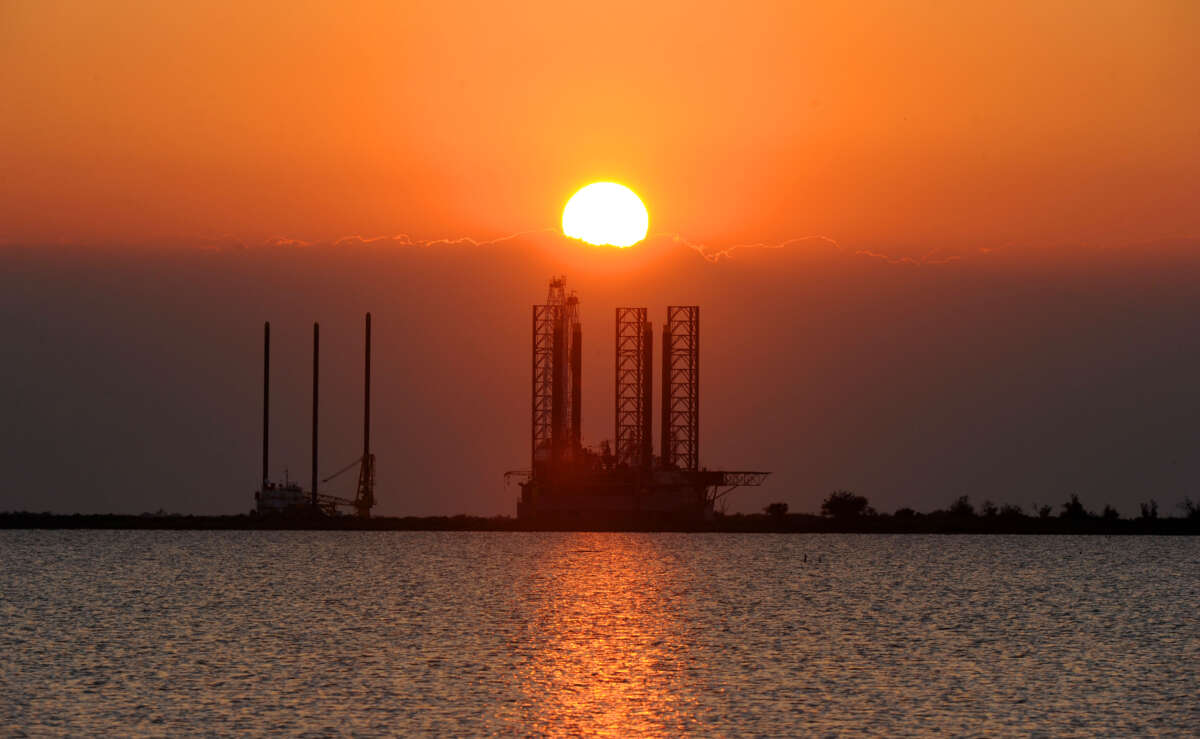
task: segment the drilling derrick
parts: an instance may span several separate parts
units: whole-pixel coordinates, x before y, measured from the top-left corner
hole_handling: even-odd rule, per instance
[[[555,367],[554,336],[559,317],[559,305],[533,305],[533,377],[531,465],[536,468],[540,461],[550,461],[552,446],[552,432],[554,413],[554,385]]]
[[[646,422],[650,411],[645,404],[649,368],[645,360],[644,336],[647,325],[645,308],[626,308],[616,308],[615,385],[615,422],[614,451],[617,463],[633,467],[641,467],[646,460],[645,439]]]
[[[670,405],[669,401],[670,371],[670,352],[671,336],[669,324],[665,322],[663,326],[662,341],[661,379],[660,390],[661,394],[660,403],[660,461],[665,468],[673,466],[670,451]]]
[[[580,381],[582,331],[579,323],[578,298],[567,292],[564,277],[551,280],[546,304],[533,306],[533,380],[531,462],[534,467],[542,463],[557,463],[577,453],[579,447],[581,414]]]
[[[662,458],[665,465],[693,471],[699,469],[699,306],[668,306],[667,311],[667,322],[664,328],[663,363],[663,435]]]

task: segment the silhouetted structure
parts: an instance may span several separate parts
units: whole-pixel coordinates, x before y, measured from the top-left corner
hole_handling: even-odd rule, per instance
[[[265,490],[269,481],[269,470],[268,466],[269,456],[269,415],[270,381],[270,322],[264,322],[264,329],[263,413],[262,454],[262,472],[260,480],[260,490]]]
[[[264,323],[264,378],[262,476],[261,487],[255,494],[255,509],[258,514],[267,514],[293,516],[337,516],[339,508],[352,508],[358,517],[367,519],[374,504],[375,461],[370,446],[371,316],[369,312],[365,318],[363,455],[327,478],[318,479],[319,381],[319,361],[320,335],[318,322],[313,325],[311,462],[311,485],[307,495],[298,483],[285,479],[281,484],[269,480],[268,454],[269,450],[270,347],[270,322]],[[356,466],[360,469],[354,500],[319,492],[319,485],[335,479]]]
[[[551,279],[547,302],[532,308],[532,402],[531,469],[506,474],[522,478],[517,518],[532,525],[595,526],[642,526],[655,523],[676,524],[711,519],[715,502],[737,486],[760,485],[769,473],[708,470],[699,467],[699,306],[668,306],[663,335],[661,455],[653,455],[653,331],[644,307],[616,307],[614,439],[595,448],[583,447],[580,433],[582,329],[579,318],[579,299],[565,289],[565,277]]]
[[[313,509],[317,509],[319,504],[318,497],[318,420],[319,398],[319,323],[314,322],[313,329],[312,391],[312,413],[311,436],[312,441],[311,456],[312,473],[311,478],[311,497],[310,504]]]
[[[374,456],[370,449],[370,398],[371,376],[371,314],[367,313],[365,317],[364,402],[363,425],[363,452],[360,462],[360,469],[354,505],[357,515],[364,518],[370,517],[371,508],[375,505],[374,489],[375,479]]]
[[[700,424],[699,417],[700,390],[699,381],[700,363],[699,306],[670,306],[667,310],[666,334],[664,340],[664,376],[666,383],[663,390],[665,428],[664,433],[666,444],[661,451],[666,463],[693,470],[698,469]]]
[[[566,295],[565,278],[551,281],[547,303],[533,308],[533,344],[532,463],[537,464],[539,454],[546,458],[560,459],[569,452],[575,454],[580,446],[581,401],[580,397],[581,349],[582,335],[578,320],[578,299],[573,295]]]
[[[650,324],[646,321],[646,308],[616,308],[615,387],[615,414],[614,451],[618,464],[639,468],[649,461],[645,442],[648,435],[646,431],[650,415],[648,392],[650,371],[644,334],[649,333]]]

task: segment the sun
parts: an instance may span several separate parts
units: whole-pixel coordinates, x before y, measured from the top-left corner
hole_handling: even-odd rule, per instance
[[[562,230],[565,235],[595,245],[610,245],[623,248],[633,246],[645,238],[648,230],[648,212],[639,197],[629,188],[617,183],[607,182],[598,182],[587,185],[574,194],[566,204],[562,217]]]

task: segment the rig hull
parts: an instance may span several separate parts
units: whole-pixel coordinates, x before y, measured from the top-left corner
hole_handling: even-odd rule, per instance
[[[522,484],[517,510],[519,520],[536,525],[654,525],[667,523],[696,524],[711,520],[715,511],[711,490],[720,483],[721,473],[704,471],[666,470],[617,470],[574,473],[564,469],[565,474],[536,476]]]

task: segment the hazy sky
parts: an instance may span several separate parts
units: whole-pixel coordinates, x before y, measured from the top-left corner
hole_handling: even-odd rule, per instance
[[[1197,497],[1200,343],[1195,332],[1200,296],[1200,3],[1175,2],[556,3],[72,2],[0,0],[0,308],[8,349],[0,366],[0,509],[245,511],[258,477],[261,321],[274,322],[277,358],[273,473],[308,478],[308,360],[311,320],[325,326],[323,470],[347,463],[357,451],[361,312],[373,310],[377,328],[376,445],[382,513],[514,513],[516,490],[501,489],[501,472],[528,464],[529,304],[542,301],[548,276],[565,272],[584,300],[586,440],[612,436],[612,308],[644,304],[657,325],[667,304],[700,303],[704,317],[703,463],[776,470],[769,487],[737,494],[732,508],[752,511],[775,499],[812,511],[832,487],[854,487],[882,508],[943,506],[958,494],[1018,503],[1059,502],[1075,491],[1093,508]],[[552,233],[569,195],[600,178],[627,183],[647,202],[652,239],[633,250],[585,249]]]
[[[308,479],[311,320],[322,320],[322,469],[330,472],[353,460],[361,446],[361,313],[374,311],[373,444],[378,457],[379,512],[389,514],[514,513],[517,489],[502,489],[502,472],[529,465],[530,304],[544,300],[548,275],[565,272],[581,296],[584,331],[584,437],[591,444],[612,436],[614,306],[642,304],[658,327],[668,304],[702,305],[702,462],[708,466],[774,470],[769,486],[736,493],[731,510],[756,510],[776,499],[813,512],[830,489],[847,487],[866,495],[881,509],[945,507],[957,495],[1022,504],[1058,502],[1077,492],[1092,509],[1113,503],[1129,515],[1152,496],[1169,513],[1199,480],[1200,347],[1195,328],[1200,309],[1200,242],[1081,252],[1066,260],[1044,253],[1003,250],[940,264],[898,264],[824,244],[782,249],[746,249],[716,264],[665,238],[622,252],[582,249],[550,234],[485,246],[417,247],[386,243],[215,249],[0,248],[0,313],[8,349],[0,373],[5,422],[0,428],[6,470],[0,509],[236,512],[248,509],[259,475],[262,319],[273,321],[272,475]]]

